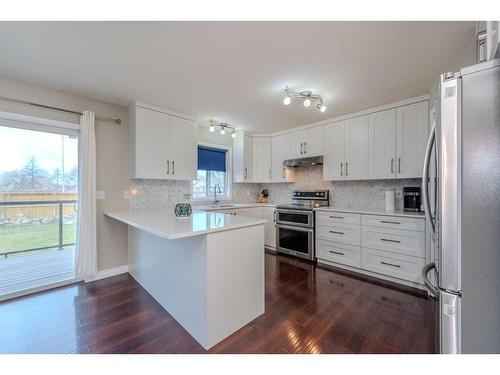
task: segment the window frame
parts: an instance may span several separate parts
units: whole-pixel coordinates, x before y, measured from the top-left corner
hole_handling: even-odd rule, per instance
[[[199,146],[217,149],[226,151],[226,169],[225,176],[226,194],[222,195],[217,195],[218,200],[227,201],[232,199],[232,163],[231,165],[232,157],[232,148],[229,146],[219,144],[215,144],[199,141],[197,144],[197,150]],[[193,184],[191,184],[191,193],[193,201],[208,201],[214,197],[210,195],[206,195],[202,197],[194,197]],[[211,176],[207,175],[207,182],[210,182],[210,177]],[[195,169],[198,171],[198,168]]]

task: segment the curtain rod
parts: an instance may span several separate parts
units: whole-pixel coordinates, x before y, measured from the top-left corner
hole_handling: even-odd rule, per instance
[[[0,96],[0,100],[21,104],[27,105],[34,106],[41,108],[53,110],[63,112],[79,115],[83,114],[82,112],[56,107],[25,101],[17,99]],[[100,120],[114,123],[118,125],[122,123],[121,119],[117,118],[116,119],[104,116],[101,116],[96,114],[95,117]]]

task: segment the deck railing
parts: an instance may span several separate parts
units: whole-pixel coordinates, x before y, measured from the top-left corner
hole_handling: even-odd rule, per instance
[[[43,220],[52,224],[56,220],[58,225],[58,242],[53,244],[9,251],[2,248],[2,240],[0,237],[0,256],[6,256],[13,254],[52,248],[57,248],[62,249],[66,246],[74,245],[76,242],[64,243],[64,224],[65,214],[64,205],[73,204],[73,215],[66,215],[66,217],[70,217],[76,225],[77,206],[78,200],[44,200],[42,201],[16,201],[0,202],[0,210],[4,207],[7,208],[19,208],[20,212],[15,219],[3,217],[0,212],[0,231],[4,228],[11,227],[18,227],[42,224]],[[57,214],[39,216],[34,216],[26,217],[21,212],[23,207],[30,207],[55,206],[57,209]]]

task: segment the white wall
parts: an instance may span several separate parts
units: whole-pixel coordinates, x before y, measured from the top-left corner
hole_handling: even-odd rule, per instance
[[[97,190],[105,191],[105,200],[97,200],[97,239],[98,269],[102,270],[127,264],[127,229],[124,225],[103,216],[103,212],[110,210],[128,209],[128,201],[123,199],[123,191],[128,189],[128,112],[126,108],[101,101],[5,77],[0,76],[0,95],[33,102],[80,111],[85,110],[90,110],[107,117],[119,118],[123,121],[119,127],[107,122],[96,120],[97,176]],[[38,117],[78,123],[79,116],[17,104],[7,102],[0,100],[0,111],[19,113]]]

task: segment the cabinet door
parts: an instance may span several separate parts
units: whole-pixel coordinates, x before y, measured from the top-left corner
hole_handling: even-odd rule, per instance
[[[168,165],[170,157],[170,116],[160,112],[140,107],[136,107],[135,131],[136,165],[135,178],[164,179],[170,178],[168,173],[170,166]]]
[[[283,166],[283,161],[289,159],[289,134],[285,134],[272,137],[272,144],[271,148],[272,154],[272,163],[271,167],[272,177],[272,182],[292,182],[294,178],[293,168],[287,168]]]
[[[362,116],[351,119],[345,121],[345,180],[359,180],[368,178],[368,141],[369,125],[368,116]]]
[[[192,180],[196,179],[197,159],[197,126],[191,121],[177,117],[171,116],[170,123],[170,142],[171,146],[170,161],[170,173],[169,178],[177,180]]]
[[[397,127],[396,131],[397,137],[397,159],[395,165],[398,178],[417,178],[421,177],[428,135],[428,120],[429,116],[428,101],[425,101],[397,108]]]
[[[345,121],[335,123],[331,124],[325,126],[324,131],[325,135],[324,150],[323,179],[328,180],[345,180]]]
[[[304,143],[303,148],[305,156],[309,157],[323,155],[324,131],[324,126],[318,126],[304,130]]]
[[[290,158],[298,158],[305,157],[303,144],[304,146],[304,135],[303,131],[295,131],[297,132],[292,132],[290,135],[290,141],[289,154]]]
[[[265,137],[267,138],[254,138],[253,148],[254,150],[253,154],[253,158],[254,162],[253,169],[254,182],[271,182],[271,138]]]
[[[276,231],[274,215],[275,211],[275,207],[262,207],[263,217],[266,221],[265,228],[265,246],[272,249],[276,249]]]
[[[233,138],[233,182],[251,182],[253,179],[252,173],[253,157],[253,138],[247,135],[243,132],[237,132],[235,138]]]
[[[369,178],[374,179],[387,179],[396,177],[395,165],[396,157],[396,109],[391,109],[369,115]]]
[[[253,182],[253,175],[254,171],[253,166],[253,138],[249,136],[245,135],[244,138],[244,142],[243,165],[243,182]]]

